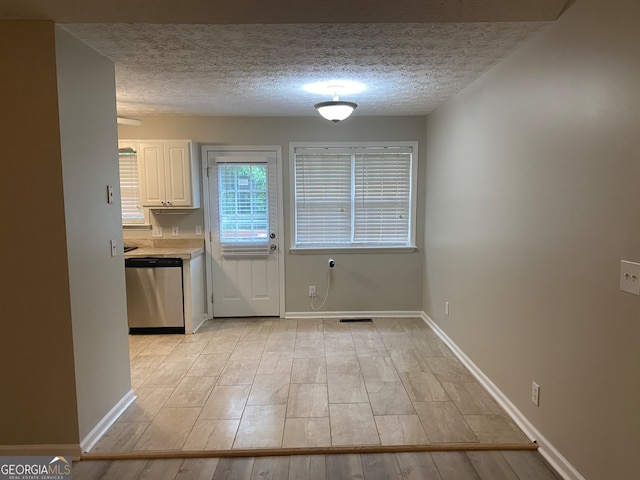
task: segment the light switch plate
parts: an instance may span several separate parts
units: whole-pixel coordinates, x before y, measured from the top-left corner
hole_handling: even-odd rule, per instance
[[[115,240],[110,240],[111,256],[113,257],[117,256],[117,241]]]
[[[114,190],[112,185],[107,185],[107,200],[108,204],[112,204],[113,202]]]
[[[640,295],[640,263],[637,263],[623,260],[621,261],[620,280],[620,290],[636,295]]]

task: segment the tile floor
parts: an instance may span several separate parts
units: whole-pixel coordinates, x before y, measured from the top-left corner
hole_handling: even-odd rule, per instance
[[[529,443],[526,437],[474,379],[433,331],[420,318],[377,318],[371,323],[342,323],[336,319],[250,319],[209,320],[196,335],[130,336],[132,382],[137,399],[92,449],[92,453],[167,450],[218,450],[260,448],[319,447],[361,445],[408,445],[438,443]]]

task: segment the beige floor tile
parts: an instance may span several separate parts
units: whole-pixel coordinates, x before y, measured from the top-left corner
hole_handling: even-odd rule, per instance
[[[142,387],[135,390],[136,399],[125,411],[118,419],[117,422],[150,422],[165,404],[168,399],[174,390],[172,387]]]
[[[348,351],[340,354],[327,354],[326,356],[327,374],[357,374],[361,373],[360,364],[356,352]]]
[[[156,416],[142,436],[135,445],[134,450],[178,450],[182,448],[201,410],[200,408],[163,408]]]
[[[184,377],[165,404],[165,407],[203,407],[208,397],[216,382],[217,377],[199,377],[191,376],[189,377]]]
[[[368,382],[371,381],[386,382],[399,381],[399,378],[391,358],[387,356],[360,356],[359,359],[360,365],[364,379]]]
[[[191,363],[180,362],[178,363],[162,363],[157,368],[146,380],[143,385],[146,387],[176,387],[180,382],[190,368]]]
[[[246,405],[286,405],[288,398],[290,375],[256,375],[254,380],[248,400]]]
[[[412,348],[400,349],[390,349],[389,352],[395,367],[398,372],[417,372],[422,371],[427,372],[431,370],[425,358],[421,355],[417,349],[410,347]]]
[[[339,335],[329,335],[325,334],[324,338],[325,342],[325,355],[340,355],[346,352],[355,352],[355,347],[350,332],[346,332]]]
[[[330,334],[328,335],[344,333],[351,335],[351,331],[348,322],[341,322],[340,319],[334,318],[331,319],[323,319],[323,327],[325,335]]]
[[[265,341],[241,341],[237,342],[233,351],[231,355],[230,360],[260,360],[263,351],[266,343],[266,339]]]
[[[281,333],[295,333],[297,329],[297,323],[298,323],[296,319],[280,319],[273,322],[271,330],[270,335]]]
[[[463,414],[501,414],[502,412],[500,408],[496,403],[484,390],[481,385],[475,382],[442,382],[443,387],[460,412]]]
[[[240,342],[255,342],[257,341],[262,342],[266,341],[271,329],[273,321],[269,320],[259,320],[256,324],[252,324],[246,327],[243,331],[239,339]]]
[[[105,452],[126,452],[131,451],[137,442],[151,423],[150,422],[117,422],[113,424],[91,450],[92,453]]]
[[[293,360],[293,364],[291,376],[291,383],[326,383],[327,379],[327,374],[326,361],[324,357],[314,357],[312,358],[296,358]]]
[[[328,393],[326,384],[323,383],[319,384],[290,384],[289,397],[287,407],[287,417],[324,417],[328,416]]]
[[[324,327],[322,319],[298,319],[297,324],[297,339],[312,338],[322,337],[324,332]]]
[[[241,420],[233,447],[234,449],[251,448],[281,448],[285,419],[286,405],[267,405],[265,406],[247,406]]]
[[[143,382],[151,375],[166,358],[166,356],[161,356],[149,355],[147,356],[138,356],[131,360],[130,366],[131,378],[138,383]]]
[[[166,358],[164,362],[171,363],[180,362],[193,363],[199,356],[206,345],[202,343],[179,343]]]
[[[429,440],[417,415],[386,415],[382,416],[374,416],[380,439],[381,445],[419,445],[428,444]]]
[[[180,344],[180,339],[176,336],[165,335],[161,336],[157,336],[149,343],[145,349],[141,351],[139,355],[145,356],[146,355],[168,355],[172,352],[176,345]]]
[[[433,373],[429,372],[402,372],[399,375],[410,398],[414,402],[437,401],[447,401],[450,399]]]
[[[230,359],[225,367],[218,380],[218,385],[252,385],[260,360],[255,359],[238,359],[234,360]]]
[[[329,398],[329,403],[337,403],[341,404],[350,403],[358,403],[369,402],[369,399],[362,374],[328,374],[327,378]]]
[[[431,369],[439,380],[442,382],[472,382],[476,380],[463,365],[459,360],[450,358],[428,358],[427,361]]]
[[[464,415],[464,419],[474,432],[480,442],[485,443],[531,443],[514,422],[505,415]]]
[[[197,420],[184,445],[182,450],[226,450],[231,449],[240,421],[240,419],[234,420]]]
[[[324,342],[323,335],[318,338],[297,338],[295,343],[294,358],[302,358],[325,357]]]
[[[422,423],[424,429],[431,442],[439,443],[448,442],[478,442],[478,439],[463,417],[452,402],[414,402],[414,407]]]
[[[373,319],[373,324],[378,332],[382,334],[385,333],[397,333],[401,334],[405,332],[402,326],[404,319],[395,318],[389,317],[379,317]]]
[[[407,349],[414,348],[413,342],[412,342],[410,337],[405,332],[401,331],[403,333],[381,333],[380,337],[384,344],[387,350],[398,349]]]
[[[215,386],[203,408],[199,418],[201,420],[210,419],[208,420],[226,419],[230,420],[235,419],[241,419],[251,387],[248,385],[241,385],[237,386]]]
[[[323,417],[321,418],[286,418],[283,439],[283,448],[316,447],[326,447],[331,446],[331,435],[329,417]]]
[[[370,382],[366,381],[366,386],[370,403],[374,415],[410,415],[415,413],[412,403],[407,394],[402,382]]]
[[[282,339],[278,338],[271,338],[267,340],[265,344],[264,353],[290,353],[294,351],[295,345],[295,335],[291,338],[286,338]]]
[[[225,354],[206,354],[208,355],[201,354],[191,366],[186,375],[189,376],[204,376],[215,377],[220,376],[229,359],[230,353]]]
[[[237,337],[226,337],[214,335],[214,336],[204,349],[203,348],[202,354],[210,355],[227,354],[231,354],[233,351],[237,342]]]
[[[384,344],[380,338],[376,335],[375,337],[358,337],[354,336],[353,340],[356,352],[358,356],[387,356],[388,353]]]
[[[451,351],[440,339],[431,337],[432,336],[421,334],[423,335],[412,336],[412,340],[418,351],[426,358],[437,358],[442,357],[455,359],[455,355]]]
[[[330,404],[330,418],[332,446],[356,445],[379,445],[380,441],[371,408],[368,403],[354,403],[350,404]]]
[[[266,375],[283,374],[290,375],[292,370],[293,360],[293,353],[292,352],[265,352],[262,356],[257,371],[257,375]]]

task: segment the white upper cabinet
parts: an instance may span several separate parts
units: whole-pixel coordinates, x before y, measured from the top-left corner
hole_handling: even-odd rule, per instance
[[[193,142],[184,140],[140,140],[138,158],[139,163],[140,195],[142,206],[154,208],[200,208],[199,171],[197,157]]]

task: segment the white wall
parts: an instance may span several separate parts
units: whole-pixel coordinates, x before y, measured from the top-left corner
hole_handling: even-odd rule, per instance
[[[80,441],[84,438],[103,417],[130,389],[128,336],[123,255],[111,257],[109,240],[113,239],[122,247],[121,214],[119,200],[119,176],[117,154],[117,136],[115,102],[115,77],[114,64],[60,28],[56,27],[56,59],[64,196],[64,205],[71,307]],[[107,204],[107,184],[116,188],[115,203]]]
[[[587,479],[638,479],[637,448],[640,432],[640,297],[618,291],[620,259],[640,262],[640,64],[639,3],[631,0],[576,0],[558,22],[429,116],[426,215],[424,309],[441,327]],[[541,384],[540,407],[535,407],[530,401],[531,381]],[[451,316],[444,317],[444,300],[451,302]]]
[[[119,139],[181,138],[209,144],[228,145],[281,145],[283,154],[285,240],[279,244],[285,252],[286,312],[311,312],[307,287],[315,284],[319,293],[323,297],[326,286],[327,261],[330,255],[339,263],[333,273],[334,287],[323,311],[420,311],[422,302],[422,275],[424,199],[425,117],[354,117],[335,125],[319,117],[301,118],[238,118],[173,116],[143,118],[141,127],[119,126]],[[419,141],[419,190],[417,237],[418,251],[412,253],[368,254],[288,254],[291,234],[289,219],[291,195],[289,185],[289,142],[327,142],[410,141]],[[163,226],[169,233],[171,225],[179,225],[180,231],[192,235],[196,225],[203,225],[203,214],[201,209],[183,218],[172,216],[154,218],[154,222]],[[133,233],[125,232],[126,236],[151,236],[150,231]]]

